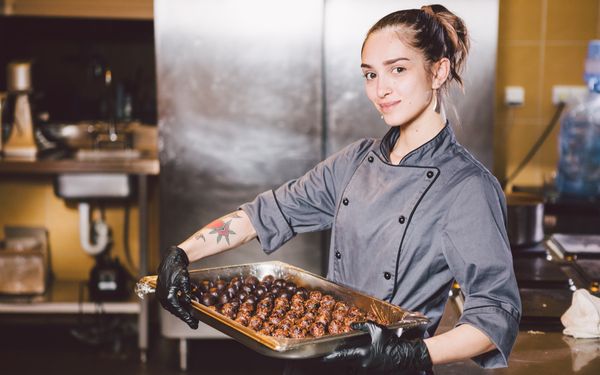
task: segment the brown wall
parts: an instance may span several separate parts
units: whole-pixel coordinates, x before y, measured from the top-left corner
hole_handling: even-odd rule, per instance
[[[3,229],[5,225],[29,226],[39,226],[47,228],[49,233],[52,256],[53,270],[57,278],[71,280],[86,280],[93,263],[93,259],[83,251],[79,241],[79,217],[77,205],[73,203],[67,203],[54,195],[51,177],[10,177],[2,176],[0,182],[0,225],[3,238]],[[111,254],[118,256],[123,264],[125,260],[123,237],[124,210],[122,205],[112,204],[105,209],[107,223],[111,227],[114,241],[114,245]],[[149,194],[151,202],[150,213],[150,255],[152,267],[155,267],[158,250],[158,227],[157,180],[153,177]],[[129,245],[135,267],[138,267],[138,238],[138,209],[135,201],[130,211],[129,240]],[[150,268],[150,272],[154,273],[154,269]],[[100,214],[96,209],[95,214]]]
[[[545,128],[552,117],[555,109],[551,101],[552,85],[584,85],[583,79],[584,61],[589,40],[600,38],[600,0],[500,0],[499,45],[497,71],[496,104],[495,160],[494,171],[499,178],[512,173]],[[560,126],[557,126],[535,157],[513,182],[519,185],[540,185],[551,176],[556,167],[558,156],[557,140]],[[509,109],[504,105],[504,90],[505,86],[521,86],[525,88],[525,104],[521,107]]]

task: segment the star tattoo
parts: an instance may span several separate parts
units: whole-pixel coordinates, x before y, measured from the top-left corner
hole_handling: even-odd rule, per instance
[[[225,222],[221,219],[217,219],[207,226],[212,229],[208,234],[217,234],[217,243],[220,243],[221,238],[225,238],[227,244],[230,244],[229,237],[232,234],[237,234],[229,228],[232,220]]]

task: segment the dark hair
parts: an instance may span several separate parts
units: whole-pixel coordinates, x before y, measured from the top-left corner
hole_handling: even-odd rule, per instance
[[[371,27],[367,34],[363,43],[363,47],[370,35],[376,31],[390,27],[403,29],[398,35],[403,41],[412,47],[422,52],[429,65],[445,57],[450,60],[450,69],[449,76],[444,85],[454,79],[462,88],[463,84],[460,74],[463,69],[469,49],[469,41],[466,27],[463,20],[441,5],[435,4],[421,7],[421,9],[413,9],[396,11],[384,17]]]

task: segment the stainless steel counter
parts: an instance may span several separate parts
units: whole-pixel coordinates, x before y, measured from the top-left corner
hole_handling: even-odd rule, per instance
[[[503,369],[483,370],[471,361],[460,362],[451,364],[435,366],[435,375],[458,374],[521,374],[532,375],[541,374],[546,375],[561,374],[596,375],[600,374],[600,339],[575,339],[557,332],[521,331],[519,335],[509,361],[509,367]]]
[[[450,364],[434,366],[435,375],[443,375],[458,374],[462,375],[477,374],[552,375],[574,374],[583,375],[600,374],[600,339],[576,339],[564,335],[556,329],[548,329],[536,328],[536,330],[521,330],[509,359],[509,368],[484,370],[470,360]],[[459,314],[453,303],[448,303],[444,316],[437,333],[442,333],[452,328],[457,320]]]

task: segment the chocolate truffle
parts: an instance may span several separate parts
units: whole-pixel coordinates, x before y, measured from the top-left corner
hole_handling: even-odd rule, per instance
[[[324,336],[326,331],[325,329],[325,325],[321,323],[316,322],[310,325],[308,332],[314,337],[317,338]]]
[[[317,290],[313,290],[309,292],[308,298],[311,299],[318,301],[320,301],[322,297],[322,292],[321,292]]]
[[[249,322],[248,326],[253,329],[253,330],[258,331],[262,328],[263,321],[261,318],[257,316],[253,316],[249,321]]]
[[[203,305],[208,306],[212,306],[216,304],[217,300],[217,298],[208,292],[204,292],[206,293],[203,293],[200,299],[200,301]]]
[[[274,276],[270,275],[267,275],[263,277],[262,282],[264,284],[267,286],[269,286],[273,283],[275,279]]]
[[[257,278],[254,276],[249,276],[244,279],[244,284],[251,285],[252,285],[254,289],[257,285],[258,287],[259,282],[258,278]]]
[[[297,289],[297,288],[296,284],[290,281],[285,283],[285,289],[289,292],[290,296],[294,295],[296,293]]]
[[[200,290],[204,293],[208,291],[213,285],[212,281],[208,280],[202,280],[199,285]]]

